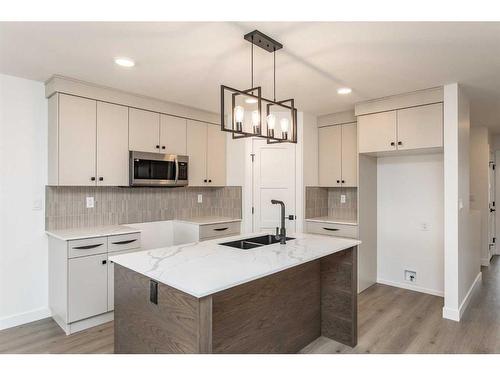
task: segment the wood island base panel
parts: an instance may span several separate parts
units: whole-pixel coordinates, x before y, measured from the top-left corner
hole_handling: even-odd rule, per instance
[[[296,353],[320,336],[324,336],[353,347],[357,345],[357,246],[335,253],[201,298],[197,298],[162,283],[157,282],[157,298],[151,294],[152,279],[115,263],[115,353],[292,353]]]

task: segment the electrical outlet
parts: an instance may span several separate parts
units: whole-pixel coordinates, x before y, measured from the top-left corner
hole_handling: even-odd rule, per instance
[[[94,208],[94,197],[86,197],[86,208]]]
[[[346,203],[346,195],[342,194],[340,196],[340,203]]]
[[[202,194],[198,194],[197,197],[197,201],[198,203],[202,203],[203,202],[203,198]]]
[[[415,281],[416,283],[416,273],[415,271],[405,270],[405,281],[414,283]]]

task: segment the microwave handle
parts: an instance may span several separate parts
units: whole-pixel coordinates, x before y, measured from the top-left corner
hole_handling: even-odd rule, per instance
[[[175,184],[177,184],[179,175],[179,166],[178,159],[176,156],[175,163],[176,170],[175,175]]]

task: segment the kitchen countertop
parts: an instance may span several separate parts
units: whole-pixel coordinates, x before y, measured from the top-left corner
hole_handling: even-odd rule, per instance
[[[184,219],[176,219],[173,221],[181,222],[198,225],[203,225],[216,224],[234,222],[240,222],[241,220],[242,219],[238,219],[226,217],[210,216],[205,217],[190,218]]]
[[[324,217],[319,217],[304,219],[309,222],[314,222],[327,223],[336,224],[351,225],[356,226],[358,225],[357,220],[353,219],[352,220],[335,218],[336,217],[322,216]]]
[[[113,262],[198,298],[204,297],[229,288],[308,262],[360,244],[359,240],[301,233],[290,234],[296,239],[287,241],[286,245],[276,244],[245,250],[220,245],[221,242],[226,242],[258,236],[266,233],[254,233],[206,241],[149,250],[114,256],[110,258]]]
[[[134,233],[138,233],[142,230],[123,225],[108,225],[110,226],[105,226],[86,228],[78,228],[59,230],[46,231],[46,234],[55,238],[65,241],[89,238],[117,235],[127,234]]]

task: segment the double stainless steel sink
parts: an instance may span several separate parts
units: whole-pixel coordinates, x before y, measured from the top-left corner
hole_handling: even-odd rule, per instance
[[[233,241],[222,243],[220,245],[228,246],[244,250],[252,249],[257,247],[269,245],[279,243],[280,239],[273,235],[264,235],[250,238]],[[295,238],[287,237],[286,236],[286,240],[292,240]]]

